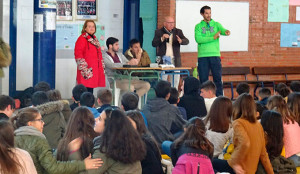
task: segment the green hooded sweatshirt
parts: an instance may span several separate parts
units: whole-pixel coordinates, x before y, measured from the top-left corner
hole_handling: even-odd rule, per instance
[[[215,39],[214,40],[214,36],[219,30],[221,33],[221,35],[225,35],[225,33],[226,29],[222,27],[223,26],[219,23],[211,19],[211,20],[209,23],[209,24],[203,20],[198,24],[195,27],[195,39],[198,44],[198,58],[205,57],[213,57],[217,56],[220,57],[219,38]]]

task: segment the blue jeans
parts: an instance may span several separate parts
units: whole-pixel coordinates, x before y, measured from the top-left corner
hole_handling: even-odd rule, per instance
[[[198,71],[200,82],[201,84],[207,81],[209,76],[209,73],[210,69],[213,77],[213,80],[217,88],[216,92],[216,96],[222,96],[223,94],[222,74],[222,70],[221,61],[220,57],[199,57],[198,60]]]
[[[300,166],[300,157],[296,155],[294,155],[288,158],[288,159],[292,160],[297,168],[298,167]]]

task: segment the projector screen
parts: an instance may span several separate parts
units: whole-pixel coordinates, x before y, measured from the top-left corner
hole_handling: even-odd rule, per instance
[[[194,30],[196,24],[200,23],[203,18],[200,14],[200,10],[203,6],[207,5],[211,7],[212,19],[218,22],[226,29],[230,30],[231,33],[230,36],[220,36],[220,51],[248,51],[248,43],[249,21],[249,2],[220,2],[188,0],[176,0],[176,27],[182,30],[184,34],[190,41],[189,45],[183,46],[181,48],[181,52],[197,52],[197,44],[194,37]]]

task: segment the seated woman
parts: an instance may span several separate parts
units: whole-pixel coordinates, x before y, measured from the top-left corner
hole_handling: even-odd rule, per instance
[[[127,110],[126,115],[134,121],[136,125],[138,133],[139,133],[146,146],[147,153],[146,154],[145,158],[141,161],[142,169],[142,174],[163,174],[162,166],[161,161],[161,156],[160,151],[156,142],[154,138],[147,129],[143,118],[140,112],[138,111],[128,111]]]
[[[101,137],[97,137],[94,141],[94,150],[93,158],[101,158],[103,161],[103,166],[95,170],[91,170],[87,172],[90,174],[114,173],[117,174],[138,174],[142,173],[141,160],[143,160],[146,154],[146,149],[145,145],[137,131],[136,131],[128,118],[126,117],[124,112],[118,109],[114,109],[108,108],[101,113],[100,117],[96,118],[95,130],[97,133],[101,133]]]
[[[268,174],[272,174],[274,173],[266,150],[264,132],[261,124],[257,121],[256,116],[256,106],[253,97],[249,94],[245,93],[240,95],[237,99],[233,104],[233,119],[234,117],[233,128],[234,134],[233,138],[234,150],[232,154],[230,159],[226,160],[214,159],[213,162],[214,169],[219,172],[225,172],[241,174],[244,173],[251,173],[251,174],[256,172],[259,161],[261,162],[264,168]]]
[[[15,148],[14,143],[14,129],[10,122],[4,121],[0,121],[0,139],[1,143],[0,148],[0,173],[3,174],[16,174],[20,173],[25,174],[37,174],[37,172],[32,159],[29,153],[28,152],[18,148]]]
[[[228,140],[232,139],[233,135],[233,130],[231,126],[232,104],[231,100],[230,99],[226,97],[221,96],[217,98],[216,98],[211,107],[211,109],[206,118],[204,122],[205,122],[207,130],[206,135],[208,139],[214,146],[214,158],[219,158],[217,157],[221,154],[225,144],[226,144]]]
[[[285,157],[289,159],[293,160],[296,166],[300,166],[300,162],[299,161],[300,159],[298,155],[296,155],[300,153],[300,136],[299,138],[300,127],[294,115],[289,109],[283,97],[279,95],[275,95],[275,96],[270,97],[267,104],[267,108],[270,110],[274,109],[275,110],[281,114],[283,121],[283,125],[284,135],[283,139],[285,150]],[[292,103],[292,101],[289,102]]]
[[[205,137],[205,133],[206,129],[204,123],[200,118],[195,117],[190,119],[186,126],[184,133],[171,145],[171,157],[173,165],[175,166],[172,172],[174,174],[181,174],[186,172],[190,173],[213,174],[214,172],[212,167],[211,160],[213,156],[214,149],[212,143]]]
[[[81,139],[82,143],[79,149],[78,148],[78,153],[80,156],[80,160],[82,160],[86,158],[92,153],[93,145],[93,140],[97,135],[97,134],[94,130],[95,120],[93,115],[90,110],[86,107],[77,107],[72,113],[70,117],[69,123],[67,125],[66,131],[62,139],[60,140],[57,151],[57,160],[62,161],[68,161],[69,159],[70,151],[68,147],[69,143],[73,141],[74,139],[79,138]]]
[[[284,137],[283,128],[283,123],[282,118],[280,113],[270,110],[272,111],[265,111],[262,115],[261,120],[261,124],[265,132],[266,142],[266,148],[271,162],[274,169],[274,173],[296,173],[296,169],[291,160],[288,160],[281,156],[281,154],[283,146],[283,135]],[[263,166],[259,165],[256,174],[265,174],[265,172],[262,167]]]
[[[41,115],[37,109],[33,107],[22,109],[12,120],[15,124],[16,129],[14,133],[15,133],[15,138],[16,146],[25,150],[29,152],[32,158],[38,173],[39,174],[58,173],[71,174],[76,173],[90,169],[95,169],[101,166],[102,161],[101,163],[100,159],[90,159],[90,156],[83,161],[76,161],[60,162],[56,160],[51,152],[51,149],[46,138],[44,134],[42,134],[44,123]],[[70,144],[70,148],[75,151],[72,144]]]

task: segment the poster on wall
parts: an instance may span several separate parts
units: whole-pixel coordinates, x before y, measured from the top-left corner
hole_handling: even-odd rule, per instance
[[[72,20],[72,0],[57,0],[57,20]]]
[[[97,19],[96,6],[96,0],[77,0],[77,10],[76,14],[77,12],[76,18],[79,19],[84,19],[82,20],[89,19]]]
[[[281,31],[280,46],[283,47],[300,47],[300,24],[290,24],[282,23],[281,26]]]
[[[56,0],[39,0],[39,8],[54,8],[55,10],[56,6]]]
[[[268,22],[288,22],[289,18],[289,0],[269,0],[268,3]]]

